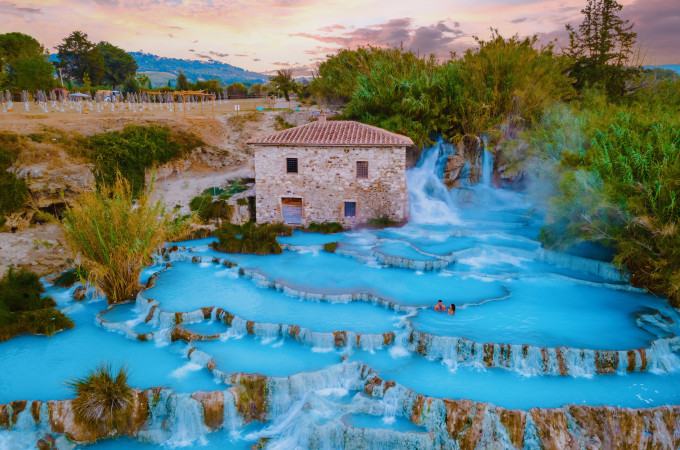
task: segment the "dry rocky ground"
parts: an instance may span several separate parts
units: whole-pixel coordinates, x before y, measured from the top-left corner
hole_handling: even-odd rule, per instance
[[[251,138],[275,131],[276,116],[282,115],[285,121],[297,125],[309,122],[311,112],[282,110],[259,112],[255,111],[257,106],[267,107],[266,100],[233,100],[228,103],[215,105],[215,120],[210,108],[205,104],[202,117],[198,107],[188,110],[186,119],[181,112],[160,111],[157,107],[152,111],[135,112],[128,110],[99,112],[95,110],[82,115],[74,110],[44,112],[31,103],[28,114],[16,104],[13,113],[0,113],[0,130],[22,134],[50,132],[76,133],[88,135],[121,129],[129,124],[157,124],[192,132],[201,137],[206,145],[194,151],[182,160],[174,161],[147,174],[149,180],[154,179],[154,195],[165,202],[169,209],[179,204],[186,213],[190,200],[208,187],[226,185],[227,181],[237,178],[254,177],[252,152],[245,143]],[[57,212],[65,201],[95,187],[90,165],[69,155],[56,145],[47,142],[35,145],[31,152],[23,151],[17,162],[16,171],[27,183],[31,192],[31,209],[16,217],[16,232],[0,232],[0,277],[10,265],[27,267],[39,274],[51,273],[69,267],[72,256],[66,247],[59,224],[29,224],[28,219],[36,208]],[[233,111],[236,103],[242,107],[238,115]],[[286,103],[276,107],[288,107]]]

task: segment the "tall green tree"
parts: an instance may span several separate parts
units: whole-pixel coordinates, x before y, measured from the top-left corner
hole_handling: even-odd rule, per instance
[[[228,97],[231,99],[236,98],[245,98],[248,93],[248,88],[244,84],[239,82],[231,83],[227,88]]]
[[[633,29],[633,24],[619,16],[622,6],[615,0],[588,0],[588,4],[581,12],[584,18],[577,31],[570,23],[566,25],[570,41],[565,53],[574,60],[573,74],[577,80],[577,87],[582,88],[590,85],[601,84],[612,95],[621,95],[625,93],[625,81],[630,76],[628,68],[637,36]]]
[[[50,89],[54,83],[53,73],[54,69],[48,59],[49,55],[44,47],[32,37],[22,33],[15,32],[0,35],[0,84],[2,88],[34,91],[40,89]]]
[[[190,89],[190,85],[184,72],[180,69],[178,75],[176,85],[176,89],[179,90],[188,90]]]
[[[97,46],[97,48],[104,58],[104,74],[102,81],[104,84],[113,86],[114,89],[124,81],[128,76],[135,76],[138,66],[134,58],[122,49],[105,41],[101,41]]]
[[[67,76],[79,83],[83,83],[83,77],[86,72],[89,76],[93,85],[99,85],[105,74],[105,61],[100,49],[87,39],[87,34],[79,31],[74,31],[57,46],[59,61],[56,65],[64,70]]]
[[[277,74],[271,79],[270,83],[273,87],[281,92],[284,96],[287,102],[289,99],[289,94],[292,92],[296,92],[298,87],[297,83],[293,79],[292,70],[288,69],[284,69],[280,70],[277,70]]]

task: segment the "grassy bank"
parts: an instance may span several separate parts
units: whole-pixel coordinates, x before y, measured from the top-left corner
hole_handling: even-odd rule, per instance
[[[24,269],[17,271],[12,267],[0,281],[0,342],[22,334],[37,334],[51,336],[60,330],[74,328],[73,322],[61,312],[55,309],[56,303],[51,297],[42,297],[44,290],[38,276]]]

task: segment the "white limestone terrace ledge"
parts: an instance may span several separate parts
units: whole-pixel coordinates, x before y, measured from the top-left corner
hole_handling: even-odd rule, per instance
[[[122,322],[109,322],[102,317],[108,310],[97,315],[97,323],[104,328],[119,332],[131,339],[142,341],[164,340],[169,341],[181,340],[188,342],[219,339],[222,334],[206,335],[195,334],[185,329],[181,325],[211,320],[225,323],[232,335],[249,335],[266,339],[275,338],[292,339],[315,348],[358,348],[366,350],[373,350],[391,346],[398,346],[412,353],[418,353],[432,360],[443,360],[450,363],[482,368],[499,368],[513,371],[526,375],[553,375],[588,376],[630,372],[674,372],[680,369],[680,337],[675,337],[652,340],[650,346],[626,350],[603,350],[566,347],[545,347],[517,344],[479,343],[463,337],[440,336],[411,329],[410,318],[418,312],[414,307],[401,323],[402,329],[381,334],[370,334],[339,330],[332,332],[318,332],[292,324],[277,324],[249,321],[217,307],[205,307],[189,312],[164,312],[158,300],[146,299],[143,291],[138,294],[136,302],[145,321],[159,328],[157,332],[135,333],[134,327]]]
[[[662,406],[645,409],[620,408],[605,406],[567,405],[557,408],[533,408],[527,411],[502,408],[489,403],[424,396],[393,381],[381,379],[370,367],[360,363],[340,364],[320,371],[279,378],[247,373],[221,374],[221,378],[229,385],[228,389],[179,394],[163,388],[135,389],[127,424],[117,430],[93,429],[80,423],[73,412],[71,400],[51,401],[17,401],[0,405],[0,429],[8,430],[4,438],[16,435],[24,447],[50,448],[49,443],[61,447],[71,442],[85,443],[127,435],[140,441],[162,444],[170,441],[181,431],[183,439],[198,440],[210,433],[222,429],[234,431],[253,421],[273,423],[278,422],[304,425],[307,431],[297,444],[308,447],[322,442],[335,449],[351,442],[364,447],[391,445],[397,448],[559,448],[677,448],[680,443],[680,406]],[[426,432],[400,432],[392,430],[366,429],[348,426],[341,418],[348,413],[403,417],[424,428]],[[336,390],[357,393],[348,404],[334,403],[340,414],[321,424],[310,420],[303,409],[292,407],[303,398],[312,408],[324,394]]]

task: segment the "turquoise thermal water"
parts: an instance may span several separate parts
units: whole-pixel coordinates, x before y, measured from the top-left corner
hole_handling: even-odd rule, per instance
[[[51,337],[21,336],[0,344],[0,403],[25,399],[65,399],[73,395],[65,383],[104,363],[128,367],[130,384],[140,388],[163,386],[180,393],[229,388],[221,381],[236,372],[258,373],[279,378],[268,381],[268,398],[274,411],[268,423],[244,426],[236,420],[226,428],[208,435],[201,425],[200,408],[185,397],[171,437],[158,431],[155,441],[144,443],[126,438],[104,441],[91,448],[149,448],[202,445],[206,448],[249,448],[263,436],[281,448],[309,446],[309,442],[325,442],[332,448],[345,433],[360,433],[363,444],[423,442],[409,438],[430,430],[414,425],[388,401],[369,397],[341,371],[359,361],[373,368],[382,378],[429,396],[488,402],[509,408],[557,407],[568,403],[643,408],[680,402],[679,315],[665,300],[629,287],[624,276],[606,262],[608,250],[582,244],[571,253],[548,253],[536,239],[543,219],[523,194],[492,188],[486,175],[479,185],[447,191],[440,179],[445,159],[453,150],[441,144],[427,151],[417,166],[407,173],[412,219],[405,227],[325,235],[299,232],[279,240],[287,246],[282,255],[259,256],[218,253],[208,246],[215,238],[177,243],[182,249],[169,254],[170,268],[163,261],[142,271],[141,282],[158,272],[155,284],[135,303],[119,305],[101,316],[112,331],[98,325],[97,314],[107,309],[104,299],[74,302],[71,289],[48,287],[48,292],[77,326]],[[480,355],[471,361],[457,359],[456,337],[481,343],[514,344],[550,349],[567,346],[592,356],[567,360],[572,375],[545,374],[539,359],[528,359],[516,367],[485,368]],[[626,352],[622,352],[614,374],[597,374],[593,350],[627,350],[646,347],[647,372],[626,372]],[[217,340],[171,343],[168,322],[158,318],[160,312],[195,312],[180,326],[201,336],[221,335]],[[240,317],[229,326],[214,317],[205,320],[201,307],[219,307]],[[457,305],[454,316],[432,310],[438,299]],[[431,346],[408,343],[412,332],[430,333]],[[16,442],[14,432],[1,431],[0,444]],[[335,254],[321,250],[325,242],[340,242]],[[392,331],[396,342],[383,346],[383,333]],[[232,269],[211,260],[215,257],[238,263]],[[301,343],[291,336],[292,328],[275,325],[298,325]],[[132,332],[153,334],[149,341],[140,342]],[[144,298],[156,300],[158,307],[152,315]],[[28,433],[22,442],[34,447],[37,437]],[[215,375],[205,368],[210,358],[216,365]],[[256,336],[247,335],[245,321],[250,321]],[[489,169],[492,155],[484,155],[483,166]],[[353,294],[365,294],[361,300],[348,301]],[[309,374],[305,382],[288,377]],[[196,255],[202,262],[189,262]]]

